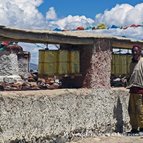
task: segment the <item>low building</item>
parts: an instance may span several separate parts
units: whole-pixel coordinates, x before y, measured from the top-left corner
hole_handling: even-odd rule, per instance
[[[111,65],[112,61],[112,56],[113,48],[121,48],[125,49],[130,48],[135,44],[137,44],[141,46],[143,46],[143,41],[139,41],[123,37],[119,37],[108,35],[98,34],[98,35],[93,33],[77,31],[72,32],[68,31],[61,32],[57,32],[41,30],[27,30],[15,29],[1,26],[0,29],[0,35],[1,39],[6,40],[17,41],[35,43],[43,43],[56,44],[60,44],[60,49],[63,50],[63,49],[70,50],[78,50],[80,54],[80,74],[82,75],[79,80],[81,85],[81,87],[94,88],[110,88]]]
[[[12,83],[14,79],[15,80],[20,79],[20,76],[24,76],[29,72],[29,68],[30,54],[29,52],[23,51],[22,47],[17,44],[2,45],[1,43],[1,47],[0,49],[4,49],[0,51],[0,81],[2,82],[6,80],[11,80]]]
[[[36,43],[41,43],[60,44],[61,50],[69,50],[73,49],[79,51],[80,59],[79,57],[81,80],[82,87],[87,87],[93,89],[64,89],[49,91],[50,90],[30,91],[0,92],[0,103],[1,107],[0,114],[1,115],[0,122],[0,142],[52,142],[68,142],[76,137],[79,138],[101,135],[107,133],[107,135],[114,133],[123,133],[130,130],[128,111],[127,106],[128,108],[129,93],[127,89],[123,88],[117,89],[111,88],[110,83],[112,56],[113,48],[131,48],[135,43],[143,47],[143,42],[125,38],[119,37],[100,35],[84,32],[60,32],[44,31],[38,30],[38,31],[14,29],[5,27],[0,27],[0,40],[3,41],[7,40],[12,41],[16,41]]]

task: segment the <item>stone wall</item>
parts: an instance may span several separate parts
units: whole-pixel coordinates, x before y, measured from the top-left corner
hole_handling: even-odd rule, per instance
[[[118,132],[124,132],[128,130],[130,126],[129,123],[129,119],[127,110],[128,104],[128,91],[124,89],[114,89],[110,90],[100,89],[96,90],[84,89],[61,89],[57,90],[30,91],[0,92],[0,142],[13,142],[17,140],[24,139],[32,142],[33,139],[42,138],[42,140],[48,140],[52,137],[62,137],[66,140],[70,138],[71,139],[74,135],[89,136],[96,134]],[[35,142],[39,142],[36,139]]]
[[[27,59],[23,58],[22,58],[18,60],[19,71],[19,75],[24,76],[27,74],[28,74],[29,70],[29,63]]]
[[[80,51],[81,56],[81,60],[80,58],[81,64],[80,62],[81,73],[83,77],[83,87],[92,88],[96,89],[99,88],[103,88],[107,89],[111,87],[110,85],[111,67],[111,56],[112,54],[110,40],[104,39],[99,39],[93,44],[95,45],[90,45],[82,46],[80,47],[81,53]]]
[[[22,53],[22,57],[21,55],[19,59],[17,55],[18,54],[12,53],[11,53],[4,51],[5,52],[0,52],[0,82],[14,82],[14,80],[16,81],[21,79],[20,76],[26,77],[28,75],[29,67],[29,62],[28,58],[24,58],[24,53]]]
[[[2,54],[1,52],[0,57],[0,76],[7,76],[14,75],[18,75],[18,70],[19,72],[18,65],[17,55],[13,53],[11,54],[7,53],[9,54],[4,53]]]
[[[22,51],[24,52],[18,53],[18,61],[19,71],[19,75],[24,76],[26,76],[28,74],[29,70],[29,65],[30,57],[30,53],[26,51]]]

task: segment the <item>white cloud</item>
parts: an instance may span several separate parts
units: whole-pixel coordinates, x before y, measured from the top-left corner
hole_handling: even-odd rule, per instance
[[[129,26],[133,24],[137,24],[142,25],[143,23],[143,3],[139,4],[138,4],[135,6],[134,7],[128,4],[125,4],[117,5],[110,10],[106,10],[103,14],[100,14],[96,15],[95,19],[95,23],[98,25],[99,23],[103,23],[109,27],[113,25],[115,25],[121,27]],[[130,27],[125,30],[126,29],[115,29],[97,30],[91,32],[100,33],[109,34],[119,36],[124,36],[130,38],[141,40],[143,40],[143,27],[133,28],[134,27]]]
[[[140,4],[139,4],[134,7],[128,4],[125,4],[117,5],[113,8],[111,10],[107,10],[102,14],[100,14],[96,15],[95,20],[98,23],[104,23],[109,26],[113,25],[122,26],[128,25],[131,24],[142,24],[143,20],[143,3],[142,3]]]
[[[46,14],[46,19],[49,20],[53,20],[57,19],[57,15],[55,10],[54,7],[50,7]]]
[[[40,28],[41,24],[44,28],[45,24],[44,19],[45,19],[42,14],[38,11],[37,7],[42,3],[42,0],[11,0],[13,1],[5,0],[0,0],[0,20],[1,18],[0,24],[3,25],[24,28]]]
[[[79,26],[87,27],[92,25],[94,22],[94,20],[90,18],[86,18],[85,16],[74,16],[70,15],[62,19],[56,20],[58,21],[53,21],[52,24],[54,24],[58,26],[59,28],[68,30],[73,29],[75,29]]]
[[[143,35],[142,37],[143,33],[143,27],[140,27],[136,28],[128,28],[125,30],[117,28],[118,29],[110,29],[98,30],[88,31],[90,32],[98,34],[98,33],[101,34],[106,34],[110,35],[119,36],[130,38],[138,40],[143,40]]]
[[[55,10],[54,7],[50,7],[46,14],[46,16],[42,15],[38,9],[38,5],[39,6],[42,4],[43,0],[11,0],[13,1],[7,0],[0,0],[0,19],[3,19],[0,21],[0,25],[13,26],[23,28],[28,28],[32,29],[36,28],[41,29],[53,29],[57,28],[66,29],[76,29],[76,27],[81,26],[86,27],[94,25],[96,22],[96,24],[100,23],[104,23],[108,26],[115,25],[119,26],[123,26],[131,24],[142,24],[143,20],[143,3],[139,4],[135,6],[134,7],[128,4],[125,4],[117,5],[110,10],[104,10],[106,11],[102,14],[98,14],[95,18],[95,22],[93,19],[85,17],[86,16],[74,16],[70,15],[66,17],[61,19],[57,18],[57,15]]]
[[[84,16],[74,16],[70,15],[61,19],[57,17],[56,11],[53,6],[47,11],[46,16],[42,15],[38,9],[38,5],[39,6],[42,4],[43,0],[0,0],[0,20],[1,18],[0,25],[2,25],[16,27],[20,28],[39,29],[53,29],[58,28],[68,30],[76,29],[79,26],[87,27],[90,26],[94,26],[95,24],[104,23],[108,26],[114,25],[119,26],[126,26],[132,24],[143,24],[143,3],[134,6],[127,4],[125,4],[117,5],[110,10],[107,10],[103,13],[99,14],[95,16],[95,20],[88,18]],[[139,39],[143,39],[142,37],[143,33],[143,28],[129,28],[125,30],[121,29],[115,29],[99,30],[89,31],[91,32],[112,34],[113,35],[124,36]],[[38,61],[38,50],[42,47],[38,47],[34,44],[27,44],[22,43],[24,50],[30,51],[32,56],[31,61],[35,63],[39,62]]]
[[[46,16],[42,15],[38,9],[38,6],[44,1],[40,0],[11,0],[13,1],[5,0],[0,0],[0,19],[3,19],[0,21],[0,25],[10,26],[15,27],[23,28],[38,29],[53,29],[57,28],[68,29],[72,29],[77,27],[78,26],[83,26],[85,27],[90,25],[95,21],[93,20],[84,16],[72,16],[70,15],[64,18],[60,19],[57,18],[57,15],[55,10],[54,7],[50,7],[46,14]],[[55,21],[50,21],[53,20]]]
[[[142,24],[143,22],[143,13],[142,15],[143,11],[143,3],[141,4],[139,4],[137,5],[128,12],[126,16],[125,23],[128,24]]]

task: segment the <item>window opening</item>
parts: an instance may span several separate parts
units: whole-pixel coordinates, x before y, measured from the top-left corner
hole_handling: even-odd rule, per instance
[[[113,47],[112,57],[111,68],[111,86],[114,87],[126,87],[127,85],[127,78],[129,71],[129,67],[131,60],[131,51],[130,49],[126,49],[120,48],[121,47],[115,48]]]

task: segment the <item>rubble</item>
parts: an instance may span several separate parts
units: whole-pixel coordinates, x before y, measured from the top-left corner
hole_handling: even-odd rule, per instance
[[[127,85],[127,80],[128,80],[126,75],[118,75],[120,76],[111,75],[111,80],[110,78],[111,86],[112,87],[126,87]]]
[[[24,76],[25,77],[15,76],[14,75],[12,76],[2,77],[1,75],[0,80],[0,91],[9,91],[18,90],[16,91],[23,90],[32,90],[49,89],[55,89],[60,88],[61,84],[59,80],[54,77],[46,78],[48,79],[42,78],[38,78],[38,74],[34,73],[30,73],[29,71],[29,73]]]
[[[22,50],[24,49],[15,42],[5,41],[0,44],[1,53],[0,51],[0,91],[10,91],[17,90],[15,91],[22,90],[30,90],[49,89],[55,89],[60,87],[60,83],[55,77],[47,78],[49,77],[43,78],[38,78],[38,73],[37,71],[29,70],[30,53]]]

